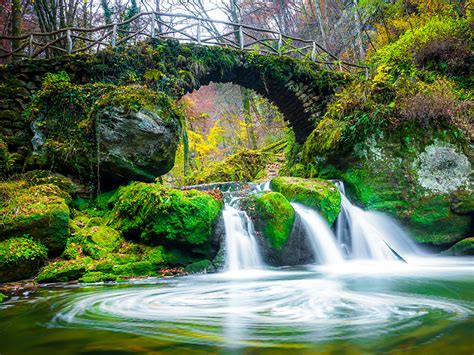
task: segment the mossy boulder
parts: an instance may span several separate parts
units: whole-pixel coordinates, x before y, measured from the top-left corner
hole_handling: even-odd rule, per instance
[[[446,251],[442,253],[443,255],[462,256],[473,256],[474,254],[474,237],[470,237],[462,240],[458,242]]]
[[[276,177],[271,182],[271,186],[273,190],[282,193],[290,202],[297,202],[319,211],[329,224],[333,223],[337,217],[340,211],[341,198],[337,187],[330,181],[322,179],[308,179],[292,177]]]
[[[256,230],[267,240],[272,248],[279,250],[286,244],[290,236],[295,218],[295,213],[293,208],[287,199],[280,192],[264,192],[257,194],[248,196],[243,202],[244,207],[249,216],[253,219]]]
[[[23,180],[0,183],[0,213],[1,217],[0,234],[0,240],[13,236],[26,234],[45,245],[51,253],[56,253],[64,249],[69,233],[68,222],[69,224],[70,211],[66,201],[71,199],[69,195],[54,184],[45,184],[33,186],[29,186],[27,182]]]
[[[120,232],[113,228],[107,225],[103,218],[97,217],[89,218],[88,215],[76,213],[77,215],[73,221],[72,219],[70,225],[71,231],[71,235],[68,239],[67,245],[62,255],[64,259],[76,259],[82,256],[88,256],[96,260],[104,258],[109,254],[118,251],[121,246],[125,241]]]
[[[127,86],[118,86],[110,84],[76,84],[71,82],[68,74],[61,72],[56,74],[48,73],[43,80],[42,87],[34,97],[26,111],[26,115],[31,124],[34,135],[32,142],[35,154],[28,160],[29,165],[36,167],[52,167],[59,172],[73,174],[92,185],[100,181],[102,187],[112,188],[133,180],[150,182],[172,169],[181,127],[182,114],[173,98],[164,93],[151,90],[144,86],[133,85]]]
[[[442,246],[448,246],[470,235],[472,231],[472,183],[471,169],[467,169],[470,158],[469,151],[461,142],[454,139],[446,132],[425,130],[422,135],[419,130],[401,129],[397,131],[373,136],[362,143],[357,144],[352,152],[332,159],[341,169],[347,192],[354,201],[367,209],[381,211],[390,214],[406,226],[414,240],[418,242]]]
[[[254,226],[260,251],[264,262],[268,265],[275,266],[287,266],[307,264],[314,260],[308,240],[304,234],[304,229],[299,218],[288,200],[280,192],[267,192],[269,191],[243,197],[240,202],[240,206],[247,214],[252,221]]]
[[[47,249],[40,243],[29,238],[21,237],[14,237],[0,243],[0,282],[14,281],[34,276],[41,266],[47,259]]]
[[[214,227],[220,215],[223,202],[215,197],[210,193],[193,190],[182,191],[169,188],[159,184],[133,183],[117,191],[118,198],[111,213],[112,226],[123,232],[126,237],[139,240],[143,243],[151,245],[162,245],[166,247],[178,249],[191,256],[213,258],[218,246],[212,239]]]

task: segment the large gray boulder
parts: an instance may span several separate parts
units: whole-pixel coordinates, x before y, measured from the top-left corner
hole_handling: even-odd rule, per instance
[[[101,183],[107,185],[113,185],[124,184],[130,181],[152,182],[155,178],[168,172],[174,165],[175,154],[179,140],[179,122],[164,120],[156,113],[143,109],[136,112],[119,108],[113,108],[102,113],[97,119],[97,135],[99,151],[99,171]]]

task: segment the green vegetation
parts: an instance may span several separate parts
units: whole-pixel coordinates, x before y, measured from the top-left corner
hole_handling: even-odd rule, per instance
[[[471,238],[466,238],[456,243],[456,244],[442,254],[456,256],[461,256],[474,255],[474,237],[469,237]]]
[[[47,260],[47,250],[41,243],[37,242],[26,236],[24,237],[14,237],[0,243],[0,282],[6,282],[34,276],[34,275],[42,264]]]
[[[159,184],[132,183],[117,192],[118,199],[112,211],[111,218],[115,227],[123,232],[125,236],[132,238],[138,238],[141,242],[152,245],[179,246],[192,254],[210,257],[211,250],[210,245],[213,227],[219,216],[223,203],[210,193],[194,190],[182,191],[169,188]]]
[[[195,262],[191,264],[190,264],[184,268],[184,271],[189,274],[202,273],[204,273],[208,271],[213,270],[213,266],[211,262],[210,261],[206,259],[207,260],[203,260]]]
[[[28,180],[20,179],[0,183],[0,212],[1,218],[0,235],[0,239],[4,239],[13,236],[27,234],[42,243],[48,248],[50,252],[56,252],[60,250],[64,247],[69,231],[68,223],[69,223],[70,212],[66,202],[71,200],[70,195],[66,192],[62,191],[58,186],[51,184],[41,184],[42,181],[37,181],[41,185],[29,185],[34,183],[33,180]]]
[[[318,210],[330,225],[334,222],[340,211],[341,196],[338,190],[334,184],[329,181],[321,179],[307,179],[292,177],[277,177],[270,182],[273,190],[280,192],[290,201],[300,203],[308,207]]]
[[[55,74],[47,73],[41,87],[24,113],[32,124],[35,130],[42,138],[35,142],[36,148],[42,155],[32,155],[29,164],[33,167],[49,167],[56,164],[60,171],[72,171],[75,175],[91,184],[95,184],[97,178],[96,174],[102,160],[108,161],[111,154],[108,150],[99,140],[104,124],[109,132],[115,123],[111,117],[119,113],[127,118],[134,113],[144,112],[159,118],[161,124],[168,129],[177,141],[181,126],[182,114],[178,104],[165,93],[153,91],[144,86],[135,85],[123,86],[102,83],[86,84],[73,84],[65,71]],[[139,175],[145,173],[135,166],[136,173]],[[120,164],[127,164],[125,160]]]
[[[251,181],[257,179],[264,169],[265,167],[267,158],[265,154],[258,151],[248,150],[250,151],[243,151],[230,156],[219,162],[211,163],[209,167],[200,172],[197,172],[186,178],[186,184],[189,185],[200,184],[214,182],[243,181]]]
[[[248,196],[243,202],[245,209],[255,222],[255,228],[262,233],[263,236],[268,239],[271,245],[275,249],[280,249],[285,245],[289,238],[291,233],[295,217],[295,213],[292,207],[286,198],[280,192],[265,192]]]

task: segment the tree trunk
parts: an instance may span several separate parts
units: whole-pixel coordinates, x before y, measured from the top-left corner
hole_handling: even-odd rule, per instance
[[[12,11],[11,28],[11,32],[12,36],[20,36],[21,34],[22,11],[21,6],[21,1],[19,0],[12,0]],[[16,40],[12,40],[11,47],[12,45],[12,50],[17,49],[20,45],[20,41]]]

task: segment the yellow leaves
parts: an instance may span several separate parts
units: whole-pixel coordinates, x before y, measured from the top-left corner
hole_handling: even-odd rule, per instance
[[[390,73],[390,69],[391,71],[392,67],[384,63],[383,63],[377,67],[377,71],[376,74],[372,80],[373,84],[372,85],[373,87],[381,83],[387,83],[393,80],[393,77]]]

